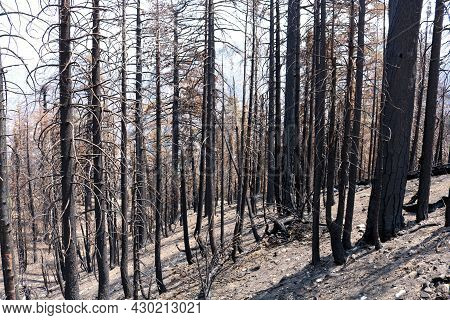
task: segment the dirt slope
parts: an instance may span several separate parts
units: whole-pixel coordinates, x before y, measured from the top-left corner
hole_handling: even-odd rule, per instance
[[[413,215],[405,214],[407,229],[398,237],[384,244],[382,250],[376,251],[372,248],[358,248],[353,250],[344,266],[335,266],[332,260],[328,233],[323,227],[321,237],[321,252],[322,262],[320,267],[314,268],[310,265],[310,224],[304,224],[297,226],[288,240],[265,236],[261,244],[256,244],[247,222],[244,238],[244,253],[239,256],[236,263],[232,263],[230,259],[226,259],[230,251],[229,244],[233,232],[235,216],[235,206],[226,206],[226,231],[225,261],[213,284],[212,299],[424,299],[449,298],[448,288],[450,275],[450,228],[444,229],[444,207],[433,213],[419,230],[415,224]],[[188,266],[183,253],[176,247],[183,248],[182,228],[178,226],[176,232],[163,240],[162,256],[164,280],[169,291],[160,297],[156,293],[153,277],[153,245],[148,245],[143,255],[144,284],[152,286],[152,298],[173,299],[195,299],[200,291],[199,266],[204,266],[204,261],[199,257],[198,263]],[[51,291],[46,297],[41,274],[41,263],[28,267],[24,281],[31,290],[33,298],[50,299],[61,299],[62,295],[50,271]],[[362,236],[371,189],[357,191],[355,207],[354,227],[352,239],[353,244]],[[94,299],[97,291],[97,281],[95,275],[80,271],[81,295],[84,299]],[[431,202],[437,201],[441,197],[447,194],[450,186],[450,175],[432,178]],[[115,267],[111,272],[111,299],[122,299],[119,268]],[[409,199],[417,188],[418,180],[408,181],[406,199]],[[259,232],[263,236],[264,226],[261,208],[257,220]],[[189,224],[192,235],[195,221],[194,213],[190,213]],[[53,260],[43,247],[45,263],[51,265]],[[190,239],[192,247],[196,246],[194,239]],[[129,266],[131,277],[132,267],[131,260]],[[0,292],[4,291],[0,283]],[[216,231],[218,239],[219,227]],[[218,214],[216,222],[220,219]]]

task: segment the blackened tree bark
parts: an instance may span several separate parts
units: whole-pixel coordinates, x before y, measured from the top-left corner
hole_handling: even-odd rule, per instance
[[[335,23],[335,1],[333,1],[333,13],[332,26],[330,38],[331,43],[330,58],[332,64],[331,95],[330,99],[331,103],[328,122],[329,122],[328,134],[327,177],[326,210],[326,219],[327,227],[330,228],[332,220],[332,207],[334,204],[334,196],[335,176],[336,166],[337,144],[338,136],[335,128],[336,124],[336,99],[337,77],[337,68],[336,59],[334,51]],[[306,107],[305,109],[305,121],[306,119]],[[306,140],[305,133],[303,139]]]
[[[96,257],[99,276],[98,299],[102,300],[109,298],[109,274],[108,261],[106,251],[106,214],[105,197],[106,191],[104,183],[104,167],[102,141],[102,121],[103,113],[100,100],[101,96],[100,61],[100,0],[92,0],[93,8],[92,16],[93,20],[92,39],[92,93],[91,100],[93,118],[92,119],[93,164],[93,176],[94,204],[96,227]]]
[[[145,177],[144,168],[144,157],[143,153],[144,149],[143,143],[142,106],[142,36],[141,15],[140,0],[137,0],[136,15],[136,69],[135,98],[135,161],[134,165],[135,169],[135,173],[133,193],[134,200],[133,231],[134,235],[133,248],[133,298],[138,300],[139,290],[140,266],[140,250],[144,243],[144,196],[145,190],[144,181]]]
[[[184,245],[185,253],[188,264],[193,264],[193,259],[189,239],[189,228],[188,224],[187,205],[186,182],[185,165],[184,152],[181,148],[181,180],[180,191],[181,211],[181,215],[183,223],[183,233]]]
[[[450,227],[450,189],[449,187],[448,195],[445,199],[446,210],[445,213],[445,227]]]
[[[27,183],[28,187],[28,208],[29,208],[32,220],[31,223],[32,229],[33,263],[37,263],[37,223],[36,218],[37,220],[34,202],[32,183],[32,176],[30,156],[29,138],[28,140],[29,132],[29,125],[28,116],[27,114],[26,124],[27,136],[25,145],[26,147],[26,157],[27,169],[28,179]]]
[[[359,0],[358,35],[358,39],[356,69],[355,106],[354,104],[353,121],[351,135],[349,179],[346,213],[345,214],[345,220],[344,231],[342,240],[344,248],[348,250],[351,248],[351,236],[356,187],[359,159],[360,155],[359,150],[361,125],[362,103],[363,78],[365,55],[364,57],[365,41],[365,21],[366,5],[365,0]]]
[[[313,228],[312,251],[312,261],[314,265],[318,265],[320,261],[319,238],[320,203],[320,193],[322,184],[324,163],[324,143],[325,137],[324,133],[325,127],[325,92],[327,72],[326,67],[326,39],[325,35],[326,21],[326,0],[316,0],[316,20],[319,24],[319,4],[320,6],[320,31],[315,34],[315,41],[318,45],[319,51],[317,74],[315,81],[315,88],[316,92],[315,103],[315,143],[314,162],[315,166],[314,173],[313,198]]]
[[[424,130],[422,146],[422,154],[420,160],[420,170],[418,196],[418,209],[416,213],[416,221],[419,222],[428,218],[428,212],[429,196],[431,181],[431,175],[433,156],[434,135],[435,131],[437,98],[439,81],[440,55],[443,24],[444,3],[443,0],[436,0],[436,4],[431,52],[426,103]]]
[[[383,86],[383,103],[380,129],[382,138],[380,142],[382,150],[378,153],[383,155],[382,163],[377,161],[376,175],[378,175],[373,184],[368,215],[374,217],[378,215],[379,208],[379,231],[381,240],[386,241],[392,238],[398,229],[403,228],[404,220],[402,214],[402,207],[405,191],[408,166],[409,147],[413,110],[415,78],[415,68],[417,53],[417,44],[422,6],[422,0],[407,1],[399,0],[390,3],[389,30],[387,40],[385,58],[385,68]],[[374,238],[370,235],[373,227],[368,225],[365,238]],[[376,204],[379,197],[379,206]]]
[[[275,199],[278,205],[279,210],[281,207],[281,186],[282,164],[282,129],[281,90],[281,24],[280,5],[280,1],[276,0],[275,4],[276,24],[275,51],[275,162],[274,185]]]
[[[222,99],[221,104],[222,102],[221,119],[221,169],[220,186],[221,194],[220,199],[221,197],[220,214],[220,240],[221,248],[224,248],[225,240],[225,210],[224,206],[225,200],[225,194],[224,190],[225,186],[224,182],[225,178],[225,131],[225,84],[224,73],[223,56],[222,59]],[[231,173],[231,171],[228,172]]]
[[[64,258],[64,268],[63,273],[65,281],[65,288],[64,297],[69,300],[79,300],[78,265],[76,249],[76,226],[74,188],[74,150],[73,127],[73,116],[74,108],[72,104],[72,89],[71,68],[70,64],[71,56],[71,38],[70,31],[71,21],[70,14],[71,6],[69,0],[60,0],[59,53],[59,64],[60,112],[61,167],[62,221],[62,239]]]
[[[337,213],[335,221],[332,223],[330,231],[331,244],[334,260],[338,265],[345,263],[345,254],[342,242],[342,231],[344,219],[346,191],[348,180],[349,154],[348,156],[350,141],[351,122],[352,102],[353,85],[354,61],[354,49],[355,15],[354,0],[351,0],[349,18],[348,61],[347,65],[346,86],[346,93],[344,107],[344,126],[343,139],[341,149],[339,173],[338,172],[339,182],[338,188],[339,192]]]
[[[12,229],[12,225],[10,216],[9,199],[9,188],[8,181],[9,177],[8,170],[7,130],[6,124],[7,120],[6,107],[6,102],[4,98],[4,72],[1,57],[1,50],[0,52],[0,244],[3,278],[5,294],[8,300],[13,300],[17,299],[16,286],[15,265],[14,260],[14,249]]]
[[[215,172],[215,109],[216,91],[215,82],[215,41],[214,37],[215,31],[215,24],[214,15],[215,11],[214,6],[214,0],[208,0],[208,56],[207,95],[207,108],[206,121],[207,125],[206,138],[206,158],[205,211],[208,217],[208,231],[211,250],[213,255],[217,252],[214,233],[215,200],[214,190],[215,190],[214,182]]]
[[[208,34],[209,30],[208,25],[209,9],[209,0],[205,0],[204,34],[203,73],[203,83],[202,106],[202,113],[201,144],[199,171],[198,203],[196,225],[194,232],[194,236],[198,237],[201,231],[202,219],[204,202],[205,178],[206,147],[206,143],[205,141],[206,137],[207,125],[207,95],[208,60]]]
[[[127,299],[131,297],[131,293],[130,284],[128,276],[128,197],[128,170],[127,149],[128,139],[126,118],[127,120],[127,73],[126,32],[126,1],[122,0],[122,5],[121,48],[121,155],[120,172],[121,180],[120,184],[121,204],[122,225],[121,228],[121,262],[120,266],[121,276],[121,280],[125,298]]]
[[[285,100],[284,132],[283,135],[283,151],[282,198],[283,210],[287,213],[291,213],[295,205],[295,200],[292,192],[294,188],[293,180],[294,170],[296,165],[295,150],[298,145],[298,132],[296,120],[296,92],[300,91],[296,88],[299,83],[296,79],[296,72],[298,60],[297,49],[299,41],[299,26],[300,20],[299,18],[300,4],[299,0],[288,0],[288,7],[287,43],[286,60],[286,77]]]
[[[159,1],[157,0],[156,3],[156,17],[157,21],[156,36],[156,111],[156,196],[155,219],[155,271],[158,290],[160,294],[167,291],[163,281],[161,259],[161,214],[163,209],[162,202],[162,174],[161,151],[161,115],[162,111],[161,94],[161,65],[160,42],[159,7]]]
[[[179,80],[178,34],[178,8],[174,7],[173,12],[174,16],[173,37],[174,35],[173,64],[173,91],[172,114],[172,177],[171,181],[172,195],[171,202],[172,206],[171,211],[171,222],[176,223],[178,217],[179,189],[178,167],[179,141],[179,101],[180,97]]]
[[[274,202],[275,169],[275,117],[274,113],[275,103],[275,31],[274,0],[270,0],[270,19],[269,42],[269,89],[268,96],[269,94],[268,109],[268,132],[267,143],[268,141],[267,152],[267,202],[270,204]]]
[[[413,171],[415,168],[417,149],[421,124],[422,113],[423,105],[423,100],[425,85],[425,77],[427,60],[428,44],[428,23],[430,12],[428,9],[427,14],[427,19],[423,46],[423,50],[421,50],[420,68],[420,72],[419,89],[417,100],[417,111],[414,128],[414,132],[410,154],[409,161],[409,171]]]
[[[444,115],[445,105],[446,89],[442,87],[441,102],[441,111],[440,118],[438,122],[439,126],[439,131],[437,139],[436,148],[434,158],[434,165],[442,165],[443,163],[443,153],[444,131],[445,120]],[[449,153],[449,159],[450,157],[450,151]],[[447,162],[450,163],[450,161]]]

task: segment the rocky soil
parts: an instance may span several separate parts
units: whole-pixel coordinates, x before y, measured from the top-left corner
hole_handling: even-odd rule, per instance
[[[260,243],[256,244],[247,221],[243,243],[244,251],[234,264],[230,258],[230,243],[235,221],[235,206],[226,206],[226,241],[223,254],[214,269],[211,294],[211,299],[361,299],[448,299],[450,278],[450,228],[444,228],[444,207],[432,213],[428,220],[419,225],[414,222],[415,216],[405,213],[406,227],[396,238],[383,244],[381,251],[371,247],[355,247],[349,254],[346,265],[336,267],[331,256],[330,239],[325,226],[321,230],[321,265],[315,268],[311,266],[311,247],[310,223],[299,223],[290,228],[290,237],[276,236],[264,236]],[[165,299],[194,299],[199,295],[201,284],[206,282],[205,263],[198,250],[194,251],[195,261],[193,265],[187,265],[183,251],[182,227],[177,227],[176,232],[163,239],[163,273],[168,292],[158,297],[156,292],[153,269],[153,245],[148,245],[143,253],[144,287],[151,286],[151,297]],[[30,265],[22,280],[30,290],[33,299],[61,299],[62,295],[51,271],[52,259],[46,248],[42,248],[44,266],[49,272],[51,291],[47,294],[43,284],[41,263]],[[361,188],[356,195],[354,223],[352,240],[355,244],[364,231],[370,188]],[[430,202],[435,202],[448,193],[450,185],[450,175],[433,177]],[[80,275],[81,283],[81,296],[85,299],[95,299],[97,288],[96,276],[82,271]],[[124,299],[121,289],[119,268],[115,267],[110,273],[111,282],[111,299]],[[408,181],[405,200],[409,199],[418,188],[418,180]],[[264,234],[263,208],[259,208],[256,220],[260,236]],[[191,211],[189,218],[189,226],[193,234],[195,217]],[[191,238],[191,247],[197,247],[195,240]],[[269,218],[274,215],[267,209],[266,214]],[[130,260],[130,275],[132,270],[132,264]],[[0,292],[4,292],[1,283]],[[220,219],[218,214],[216,222]],[[218,238],[219,228],[216,232]]]

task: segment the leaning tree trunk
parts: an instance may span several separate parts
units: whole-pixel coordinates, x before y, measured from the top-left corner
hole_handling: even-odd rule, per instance
[[[69,0],[61,0],[60,5],[59,56],[59,72],[60,76],[59,80],[60,98],[60,128],[61,166],[62,222],[62,239],[64,258],[64,268],[63,272],[65,281],[65,287],[64,298],[72,300],[79,300],[78,263],[76,249],[77,238],[76,223],[76,215],[74,180],[74,170],[75,162],[74,158],[73,117],[74,108],[72,104],[72,89],[71,68],[70,64],[71,56],[71,37],[70,32],[71,20],[70,15],[71,5]]]
[[[14,300],[17,298],[16,287],[14,253],[14,249],[11,218],[10,219],[9,197],[9,193],[8,178],[9,180],[8,167],[7,132],[6,125],[7,120],[6,113],[6,102],[3,95],[4,87],[4,72],[1,59],[1,51],[0,54],[0,241],[1,257],[5,295],[8,300]]]
[[[382,116],[380,125],[381,135],[380,141],[383,157],[383,163],[377,162],[376,174],[382,176],[375,179],[381,185],[377,186],[374,180],[370,201],[368,214],[374,216],[378,215],[374,210],[379,210],[379,230],[381,240],[386,241],[395,236],[396,231],[403,227],[404,221],[402,214],[402,208],[407,178],[409,149],[413,110],[415,78],[415,67],[417,55],[417,44],[422,6],[422,0],[398,0],[390,3],[389,18],[389,29],[386,48],[383,88],[383,100]],[[378,198],[380,199],[379,208],[376,204]],[[370,232],[366,227],[366,232]]]
[[[416,221],[419,222],[428,218],[428,212],[429,196],[431,181],[431,175],[433,155],[433,150],[436,116],[436,110],[439,80],[440,55],[443,24],[444,5],[443,0],[436,0],[436,4],[432,44],[430,62],[426,104],[424,130],[422,148],[422,154],[420,160],[420,170],[418,196],[418,208],[416,214]]]

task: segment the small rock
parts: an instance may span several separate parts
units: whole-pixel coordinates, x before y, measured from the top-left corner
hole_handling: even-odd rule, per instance
[[[449,293],[449,284],[445,283],[446,284],[440,284],[436,289],[436,291],[440,293],[446,295],[444,294],[448,295]]]
[[[401,290],[395,294],[395,298],[398,300],[403,298],[402,297],[406,294],[406,290],[403,289]]]
[[[367,297],[364,295],[360,297],[360,300],[367,300]]]
[[[351,257],[351,259],[356,260],[357,256],[356,254],[352,254]]]
[[[258,266],[255,266],[251,268],[250,269],[251,272],[254,272],[259,270],[260,269],[260,265],[256,265]]]
[[[411,249],[411,251],[410,249],[408,253],[410,256],[416,254],[417,252],[417,250]]]
[[[421,298],[424,299],[430,299],[431,297],[431,295],[429,293],[422,291],[420,295]]]
[[[273,278],[271,281],[272,284],[274,285],[278,283],[278,282],[276,278]]]
[[[314,282],[319,283],[323,282],[323,279],[321,278],[317,278],[319,279],[315,279],[317,280]]]
[[[424,288],[423,291],[424,292],[429,294],[433,293],[433,290],[429,287],[428,286]]]
[[[282,253],[286,253],[287,251],[286,247],[285,249],[284,247],[281,251]]]

